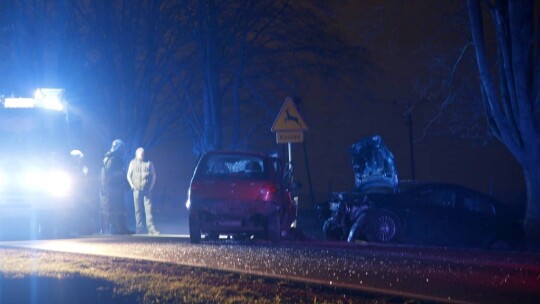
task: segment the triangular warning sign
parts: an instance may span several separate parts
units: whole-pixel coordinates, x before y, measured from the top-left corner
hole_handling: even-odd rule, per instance
[[[309,130],[298,110],[295,105],[291,97],[287,97],[271,129],[272,132],[283,131],[304,131]]]

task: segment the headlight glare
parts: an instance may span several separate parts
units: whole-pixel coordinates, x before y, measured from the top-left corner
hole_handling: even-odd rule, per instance
[[[69,174],[65,172],[59,171],[51,171],[48,175],[45,185],[45,190],[49,192],[52,196],[66,196],[69,192],[71,188],[72,184],[72,180]]]
[[[30,170],[26,172],[25,173],[22,180],[21,181],[21,185],[26,189],[31,191],[34,190],[39,190],[39,189],[42,185],[43,181],[47,179],[44,173],[40,171],[36,170]]]
[[[42,191],[54,196],[59,196],[59,197],[68,195],[71,189],[72,185],[72,181],[71,176],[67,173],[63,171],[58,170],[44,171],[35,170],[31,170],[26,172],[23,176],[23,178],[20,182],[23,187],[29,191]]]

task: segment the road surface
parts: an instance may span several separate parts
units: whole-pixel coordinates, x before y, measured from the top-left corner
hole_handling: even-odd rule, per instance
[[[173,236],[148,237],[144,236],[124,236],[75,239],[5,242],[0,242],[0,248],[21,248],[152,261],[199,267],[304,282],[429,301],[446,302],[489,303],[538,303],[540,296],[540,253],[524,253],[419,247],[311,242],[287,242],[276,244],[265,242],[235,242],[227,240],[191,245],[186,237]]]

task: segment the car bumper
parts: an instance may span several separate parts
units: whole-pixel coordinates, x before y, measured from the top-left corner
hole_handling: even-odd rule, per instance
[[[271,215],[279,212],[278,206],[272,203],[256,201],[217,201],[208,200],[204,201],[196,201],[191,204],[190,212],[190,216],[196,216],[200,224],[202,233],[253,233],[266,231],[268,218]]]
[[[36,215],[36,213],[44,213],[70,210],[74,208],[74,201],[69,197],[55,197],[37,194],[2,194],[0,197],[0,218],[13,217],[32,217]]]

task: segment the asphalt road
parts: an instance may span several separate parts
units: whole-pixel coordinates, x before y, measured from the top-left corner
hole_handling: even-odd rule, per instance
[[[143,236],[126,236],[73,239],[6,242],[0,242],[0,246],[6,248],[29,248],[43,250],[164,262],[264,276],[295,281],[306,282],[429,301],[446,302],[499,303],[540,303],[540,253],[526,253],[418,247],[311,242],[286,242],[275,244],[261,241],[255,242],[235,242],[227,240],[191,245],[186,237],[174,236],[149,237]]]

